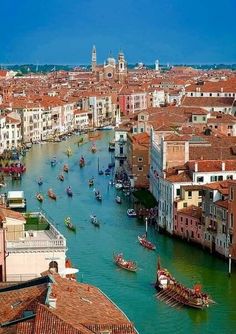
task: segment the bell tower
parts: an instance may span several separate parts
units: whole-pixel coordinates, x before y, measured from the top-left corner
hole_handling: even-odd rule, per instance
[[[92,49],[92,63],[91,61],[92,72],[95,72],[97,64],[97,57],[95,44]]]
[[[118,78],[119,81],[123,81],[126,76],[127,72],[127,65],[125,59],[124,54],[121,50],[118,55],[118,66],[117,70]]]

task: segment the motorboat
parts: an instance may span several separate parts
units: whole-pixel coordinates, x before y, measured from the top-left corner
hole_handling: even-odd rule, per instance
[[[68,173],[69,169],[69,168],[68,164],[64,164],[63,169],[64,172]]]
[[[137,217],[137,214],[135,210],[131,208],[127,210],[127,215],[132,218]]]

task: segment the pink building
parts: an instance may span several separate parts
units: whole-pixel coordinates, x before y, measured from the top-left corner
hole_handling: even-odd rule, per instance
[[[203,231],[201,219],[202,209],[199,207],[192,205],[190,206],[179,210],[175,213],[174,220],[174,234],[184,239],[188,239],[186,240],[201,244],[203,243]]]
[[[0,224],[0,282],[5,281],[5,257],[4,259],[5,253],[5,245],[4,230],[1,221]]]

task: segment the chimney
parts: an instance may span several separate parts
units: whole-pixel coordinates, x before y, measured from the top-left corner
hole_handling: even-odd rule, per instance
[[[194,171],[197,172],[198,172],[198,162],[196,161],[194,165]]]
[[[222,168],[222,171],[225,171],[225,162],[222,161],[222,166],[221,164]]]

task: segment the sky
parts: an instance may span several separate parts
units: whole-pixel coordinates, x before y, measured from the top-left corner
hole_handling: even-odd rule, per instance
[[[69,64],[73,65],[90,64],[92,45],[96,46],[98,63],[102,63],[111,55],[116,58],[119,50],[122,50],[128,63],[142,62],[146,64],[153,64],[157,58],[161,64],[201,64],[236,63],[236,0],[121,0],[117,1],[107,0],[6,0],[1,2],[0,10],[1,14],[0,25],[0,64],[21,64],[25,63],[42,64]]]

